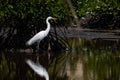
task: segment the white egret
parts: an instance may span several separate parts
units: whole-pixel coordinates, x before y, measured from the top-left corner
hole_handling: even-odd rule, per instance
[[[48,34],[50,30],[50,24],[49,21],[51,19],[55,20],[56,18],[53,18],[53,17],[47,17],[46,21],[47,27],[46,30],[43,30],[38,33],[33,37],[30,40],[27,41],[27,43],[26,43],[27,45],[32,45],[33,43],[38,42],[38,44],[40,43],[41,40],[45,38]],[[39,46],[39,45],[38,46]]]
[[[26,59],[26,62],[38,75],[45,78],[47,80],[49,80],[49,76],[47,71],[42,65],[34,63],[34,62],[28,59],[27,61]]]

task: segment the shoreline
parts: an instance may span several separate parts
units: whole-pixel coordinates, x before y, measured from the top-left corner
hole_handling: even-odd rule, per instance
[[[63,34],[67,37],[77,37],[84,38],[89,39],[87,38],[92,39],[96,39],[100,38],[103,39],[101,38],[106,39],[120,39],[120,30],[104,30],[92,29],[88,29],[74,28],[70,28],[66,29],[62,28],[56,28],[57,35],[58,33],[59,35],[64,37]],[[53,27],[50,32],[54,32]]]

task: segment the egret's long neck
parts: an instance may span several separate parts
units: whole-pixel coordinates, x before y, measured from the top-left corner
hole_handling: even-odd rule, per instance
[[[47,29],[45,30],[47,34],[48,34],[50,30],[50,26],[49,19],[46,19]]]

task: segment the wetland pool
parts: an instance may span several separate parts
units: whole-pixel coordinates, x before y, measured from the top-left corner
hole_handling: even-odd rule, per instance
[[[72,49],[71,51],[61,51],[51,52],[47,52],[37,55],[34,53],[16,52],[9,52],[1,51],[0,54],[0,80],[44,80],[44,78],[38,76],[25,62],[26,59],[30,59],[37,63],[38,62],[46,68],[49,74],[50,80],[120,80],[120,40],[118,39],[114,40],[108,39],[91,39],[73,38],[69,38],[69,44],[71,45]]]

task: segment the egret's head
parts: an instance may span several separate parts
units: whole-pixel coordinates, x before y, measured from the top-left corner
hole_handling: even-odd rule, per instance
[[[50,16],[46,19],[51,20],[55,20],[57,19]]]

